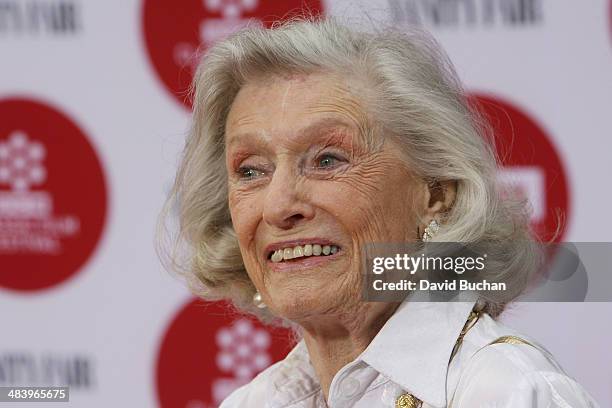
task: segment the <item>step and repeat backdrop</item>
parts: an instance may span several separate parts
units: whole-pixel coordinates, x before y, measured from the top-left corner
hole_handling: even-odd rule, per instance
[[[120,407],[215,408],[228,393],[288,352],[290,335],[233,312],[223,303],[206,303],[191,296],[183,283],[162,269],[154,249],[155,222],[171,183],[191,116],[186,91],[197,61],[194,53],[254,20],[272,21],[306,4],[311,11],[358,21],[387,21],[402,27],[417,25],[429,29],[449,54],[472,97],[481,101],[502,143],[505,161],[500,177],[522,191],[533,203],[533,226],[542,233],[550,232],[560,212],[565,220],[559,239],[570,241],[611,241],[609,209],[612,198],[612,2],[606,0],[383,0],[362,1],[330,0],[0,0],[0,386],[69,385],[72,407]],[[503,315],[504,322],[539,340],[553,352],[567,371],[586,387],[602,407],[612,407],[612,305],[608,303],[516,304]]]

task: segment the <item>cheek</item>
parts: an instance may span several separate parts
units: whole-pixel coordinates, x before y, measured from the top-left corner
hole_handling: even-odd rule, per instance
[[[228,203],[233,226],[241,246],[250,244],[254,237],[261,211],[261,204],[256,193],[230,189]]]
[[[397,161],[381,155],[364,162],[329,182],[321,183],[316,192],[320,206],[325,208],[341,223],[349,230],[357,241],[370,241],[383,239],[394,240],[403,240],[410,236],[411,227],[414,216],[415,191],[413,179],[406,170],[400,170]]]

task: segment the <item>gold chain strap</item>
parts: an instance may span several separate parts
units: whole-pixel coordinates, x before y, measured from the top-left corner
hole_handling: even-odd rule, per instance
[[[469,315],[467,320],[457,339],[451,354],[449,361],[449,365],[452,360],[458,351],[463,341],[464,337],[471,328],[476,324],[480,317],[481,313],[474,310],[472,310]],[[413,395],[409,393],[404,393],[397,398],[395,404],[395,408],[418,408],[422,406],[422,401],[417,398]],[[510,335],[505,337],[511,337]]]
[[[512,344],[522,344],[529,345],[533,347],[538,348],[529,342],[519,337],[511,335],[507,335],[505,336],[499,337],[499,338],[488,344],[489,345],[497,344],[501,343]]]
[[[488,346],[495,344],[499,344],[503,343],[508,344],[522,344],[531,346],[537,348],[536,346],[525,340],[519,337],[511,335],[505,335],[507,336],[502,336],[489,343],[485,346],[479,349],[477,352]],[[454,394],[448,407],[452,407],[454,398]]]

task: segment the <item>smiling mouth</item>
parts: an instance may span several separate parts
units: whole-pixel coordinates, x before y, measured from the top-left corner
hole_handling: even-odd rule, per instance
[[[268,255],[268,259],[275,263],[285,262],[293,260],[298,260],[315,257],[323,257],[333,255],[340,251],[340,246],[335,245],[306,244],[308,245],[301,245],[279,249],[272,252]]]

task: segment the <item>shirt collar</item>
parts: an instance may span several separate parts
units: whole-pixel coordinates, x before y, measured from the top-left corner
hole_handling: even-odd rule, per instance
[[[475,302],[471,300],[458,302],[418,302],[405,300],[398,308],[361,355],[360,359],[421,400],[436,407],[446,407],[446,378],[451,354],[457,339]]]
[[[467,298],[452,302],[419,302],[411,300],[405,300],[383,326],[368,346],[355,361],[362,361],[421,400],[435,407],[447,407],[446,383],[450,357],[458,337],[475,303]],[[274,406],[283,406],[312,394],[320,389],[314,369],[310,363],[307,347],[302,339],[283,361],[274,373],[267,392],[272,398]]]

